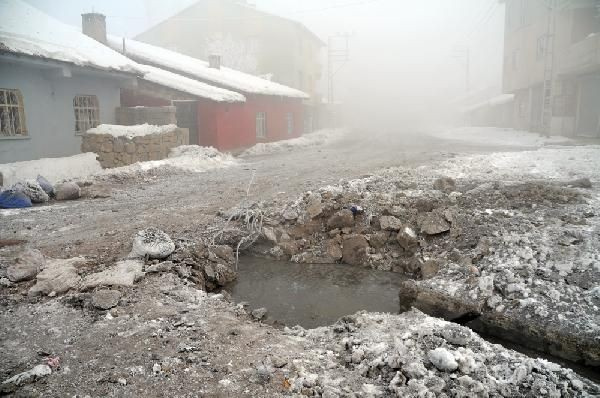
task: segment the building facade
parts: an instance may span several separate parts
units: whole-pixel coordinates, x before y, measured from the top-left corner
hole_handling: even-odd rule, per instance
[[[191,6],[137,36],[137,40],[182,53],[195,58],[207,60],[212,55],[219,55],[224,66],[255,75],[268,77],[275,82],[307,92],[316,105],[322,99],[318,89],[322,71],[321,50],[324,44],[317,36],[300,23],[258,10],[244,1],[234,0],[200,0]]]
[[[514,94],[513,123],[516,128],[546,133],[573,136],[600,137],[600,2],[596,0],[502,0],[506,5],[505,36],[505,51],[503,73],[503,93]]]

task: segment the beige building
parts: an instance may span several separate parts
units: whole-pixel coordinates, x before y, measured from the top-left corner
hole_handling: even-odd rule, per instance
[[[311,95],[313,103],[319,103],[322,97],[318,90],[322,70],[321,51],[324,43],[301,23],[258,10],[244,1],[234,0],[201,0],[136,37],[138,40],[182,53],[200,59],[208,60],[211,55],[220,55],[222,65],[248,73],[266,77],[274,81],[303,91]]]
[[[503,74],[503,91],[514,95],[514,123],[516,128],[555,134],[600,137],[600,0],[502,0],[506,5],[505,38],[505,50]]]

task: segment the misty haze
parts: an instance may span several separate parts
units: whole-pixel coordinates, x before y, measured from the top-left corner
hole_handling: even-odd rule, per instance
[[[600,0],[0,0],[0,373],[0,396],[29,397],[486,397],[600,397]]]

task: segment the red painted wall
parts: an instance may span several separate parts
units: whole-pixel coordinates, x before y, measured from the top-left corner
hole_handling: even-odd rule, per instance
[[[297,99],[268,96],[255,96],[247,95],[247,102],[240,104],[226,104],[207,101],[199,101],[198,109],[199,141],[201,145],[213,146],[220,150],[231,150],[249,147],[259,142],[270,142],[302,136],[304,119],[302,101]],[[258,112],[265,112],[267,121],[267,137],[258,141],[256,135],[256,116]],[[292,134],[288,134],[287,116],[290,112],[293,116],[294,126]]]

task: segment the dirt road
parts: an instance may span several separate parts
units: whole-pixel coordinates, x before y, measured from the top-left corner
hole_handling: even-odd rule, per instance
[[[151,226],[157,226],[175,237],[194,235],[220,209],[226,209],[238,204],[248,196],[248,200],[262,200],[276,197],[291,198],[305,191],[336,183],[341,179],[355,178],[372,173],[383,168],[398,166],[418,166],[460,154],[515,150],[519,148],[456,142],[435,138],[424,132],[388,134],[363,131],[354,131],[341,140],[325,146],[300,149],[294,151],[241,158],[239,166],[199,173],[192,173],[175,170],[152,172],[146,175],[120,180],[108,180],[102,183],[112,190],[111,197],[67,202],[40,207],[24,212],[4,212],[0,218],[0,239],[25,239],[41,249],[47,256],[68,257],[76,255],[97,256],[100,261],[112,261],[121,257],[130,249],[131,238],[136,231]]]

